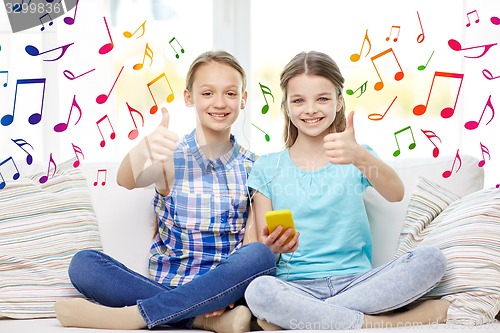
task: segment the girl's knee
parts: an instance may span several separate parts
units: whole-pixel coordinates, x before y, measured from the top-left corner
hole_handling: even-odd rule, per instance
[[[245,299],[247,304],[250,308],[258,317],[259,312],[265,311],[266,305],[276,306],[277,305],[274,299],[275,293],[271,292],[277,289],[276,280],[277,278],[270,276],[260,276],[250,282],[245,292]]]
[[[435,273],[438,280],[443,276],[446,270],[447,264],[447,260],[443,252],[438,248],[434,246],[424,245],[417,247],[413,252],[418,255],[425,266],[432,269],[431,271]]]
[[[74,285],[78,283],[81,278],[87,276],[90,269],[91,264],[96,262],[99,257],[99,252],[95,250],[81,250],[74,254],[74,255],[70,262],[68,269],[68,274],[71,281]]]
[[[274,254],[267,245],[259,242],[253,242],[244,246],[241,250],[245,249],[245,253],[251,258],[248,260],[255,260],[261,267],[261,265],[267,269],[275,267],[276,263],[276,259]]]

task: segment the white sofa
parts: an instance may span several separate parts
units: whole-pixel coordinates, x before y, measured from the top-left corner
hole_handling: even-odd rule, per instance
[[[115,181],[117,164],[107,166],[107,181],[105,185],[94,186],[97,170],[103,168],[103,164],[83,163],[80,167],[85,170],[98,223],[104,251],[140,273],[147,275],[147,260],[154,229],[154,215],[152,210],[151,201],[154,192],[153,188],[138,189],[129,191],[118,186]],[[484,171],[476,165],[479,160],[463,155],[461,170],[448,178],[443,178],[442,173],[450,168],[453,158],[445,157],[422,159],[395,159],[389,162],[396,170],[405,183],[405,197],[401,203],[387,203],[374,191],[370,190],[366,193],[365,200],[373,234],[374,266],[382,264],[392,259],[397,249],[399,235],[405,216],[408,203],[419,176],[424,176],[461,196],[483,188]],[[55,318],[23,320],[0,319],[0,333],[23,333],[98,332],[90,329],[63,328]],[[472,331],[477,330],[484,332],[500,332],[500,322],[487,325],[472,327],[444,325],[432,325],[407,328],[391,328],[391,332],[440,332],[452,329]],[[388,329],[372,329],[371,331],[385,331]]]

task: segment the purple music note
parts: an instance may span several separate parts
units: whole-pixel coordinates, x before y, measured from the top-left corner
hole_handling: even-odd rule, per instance
[[[44,98],[46,79],[44,78],[39,78],[35,79],[21,79],[17,80],[15,92],[13,110],[12,114],[5,115],[1,118],[0,123],[4,126],[11,125],[14,119],[17,97],[17,89],[20,84],[43,84],[43,88],[41,102],[41,108],[40,113],[33,113],[29,118],[29,123],[33,125],[39,123],[42,117]]]
[[[63,57],[69,47],[75,43],[71,43],[66,45],[52,49],[47,51],[41,52],[36,47],[31,45],[26,45],[25,50],[29,55],[33,56],[37,56],[56,50],[61,49],[62,51],[60,55],[56,58],[48,60],[44,59],[43,61],[55,61]]]

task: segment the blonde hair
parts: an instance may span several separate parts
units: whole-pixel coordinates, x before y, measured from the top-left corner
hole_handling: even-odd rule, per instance
[[[287,148],[291,147],[296,141],[298,134],[298,129],[290,120],[287,104],[287,86],[290,79],[301,74],[307,74],[320,76],[325,78],[332,82],[337,89],[337,97],[340,97],[342,94],[344,79],[338,66],[332,58],[326,54],[316,51],[302,52],[296,55],[284,68],[280,76],[280,85],[283,97],[282,96],[281,108],[285,118],[285,125],[283,135],[283,139]],[[330,127],[330,132],[340,132],[344,131],[346,127],[345,104],[344,99],[342,99],[342,106]]]
[[[214,62],[225,64],[233,68],[241,74],[242,80],[242,93],[246,90],[247,78],[245,71],[236,58],[231,54],[225,51],[220,50],[218,51],[208,51],[200,55],[194,60],[189,69],[186,78],[186,89],[191,91],[195,77],[197,71],[202,65],[207,64]]]

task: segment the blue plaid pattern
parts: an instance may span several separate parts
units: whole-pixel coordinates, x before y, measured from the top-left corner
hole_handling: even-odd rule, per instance
[[[185,136],[174,153],[175,180],[171,188],[171,193],[165,197],[156,192],[153,203],[159,226],[159,231],[151,248],[149,268],[150,277],[160,283],[172,286],[182,285],[214,268],[231,253],[242,245],[244,234],[244,229],[248,215],[249,195],[246,185],[247,178],[256,158],[254,154],[237,144],[235,138],[231,135],[233,147],[230,151],[214,161],[209,160],[200,149],[194,131]]]

